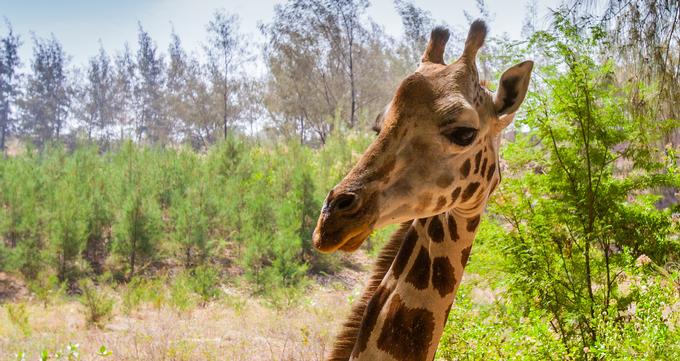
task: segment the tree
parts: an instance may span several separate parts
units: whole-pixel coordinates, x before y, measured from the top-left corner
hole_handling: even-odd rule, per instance
[[[209,61],[208,66],[213,92],[220,97],[218,102],[221,114],[223,137],[227,139],[229,129],[234,122],[236,113],[234,106],[236,95],[235,77],[245,59],[246,55],[242,37],[238,32],[239,24],[237,16],[220,11],[216,11],[207,27],[209,35],[209,45],[206,49]]]
[[[67,118],[71,103],[70,95],[72,91],[67,78],[67,59],[62,46],[53,35],[50,39],[34,38],[34,54],[31,66],[32,72],[28,77],[26,93],[21,102],[22,114],[21,125],[24,132],[35,140],[39,144],[44,144],[47,140],[59,139],[63,130],[63,125]]]
[[[134,94],[137,80],[135,63],[131,52],[129,46],[125,44],[123,51],[117,54],[115,58],[114,93],[115,105],[115,122],[118,126],[121,140],[126,138],[126,133],[130,135],[130,127],[135,125],[131,123],[134,118],[135,102],[135,98]]]
[[[140,154],[131,142],[126,142],[120,155],[120,161],[124,163],[124,169],[121,180],[119,198],[121,204],[112,227],[112,232],[114,237],[112,248],[114,253],[124,258],[127,264],[128,274],[128,279],[133,278],[140,262],[151,259],[156,253],[158,240],[162,230],[162,221],[160,208],[152,186],[153,180],[149,179],[148,173],[143,169]],[[141,158],[145,161],[153,161],[148,158]]]
[[[87,134],[88,139],[92,139],[94,135],[106,142],[111,138],[116,114],[115,81],[115,75],[113,66],[109,58],[104,49],[100,47],[98,55],[90,59],[87,70],[87,80],[82,90],[80,115]]]
[[[655,99],[642,104],[637,96],[638,92],[632,92],[631,109],[638,112],[647,112],[649,116],[664,118],[680,119],[680,110],[677,106],[680,99],[676,86],[680,80],[680,3],[674,0],[652,0],[608,1],[604,7],[597,8],[595,2],[579,0],[571,0],[569,16],[573,19],[584,17],[588,18],[595,13],[608,36],[609,43],[604,51],[617,62],[617,77],[622,86],[637,84],[655,87]],[[680,134],[676,129],[665,137],[677,145],[680,141]],[[600,14],[595,11],[604,8]]]
[[[411,2],[404,0],[395,0],[394,5],[401,18],[402,24],[404,28],[404,37],[402,49],[403,55],[411,69],[409,71],[415,68],[420,63],[420,59],[423,53],[426,48],[430,33],[434,26],[434,22],[431,13],[418,7]]]
[[[136,58],[137,82],[135,83],[134,94],[137,99],[136,108],[136,131],[138,140],[146,139],[152,143],[167,142],[172,132],[171,125],[167,121],[164,106],[164,62],[148,32],[139,24],[138,31],[138,47]]]
[[[550,326],[570,352],[581,358],[589,358],[587,350],[598,345],[616,343],[621,334],[626,311],[636,298],[622,290],[625,274],[634,268],[635,259],[644,255],[659,264],[676,261],[680,256],[680,245],[673,235],[677,230],[670,216],[670,210],[658,210],[652,204],[657,198],[649,191],[663,185],[680,186],[675,156],[670,150],[664,157],[659,157],[654,143],[672,123],[641,117],[625,110],[626,94],[632,88],[621,88],[612,81],[615,67],[612,60],[599,64],[592,56],[600,52],[606,35],[603,28],[590,22],[575,24],[562,12],[558,12],[551,32],[538,32],[531,43],[551,61],[540,69],[542,81],[528,99],[526,120],[519,119],[520,127],[531,130],[527,135],[519,134],[517,142],[509,146],[504,156],[512,166],[508,173],[520,173],[518,177],[504,177],[499,197],[490,207],[513,226],[508,238],[503,238],[505,251],[510,255],[513,294],[521,299],[527,310],[537,309],[550,313]],[[622,163],[628,163],[630,168],[625,177],[620,176]]]
[[[336,58],[329,56],[324,35],[315,30],[313,21],[315,13],[310,10],[308,2],[297,1],[275,6],[275,14],[273,22],[260,28],[269,41],[265,46],[265,61],[268,68],[267,91],[265,102],[268,112],[274,123],[274,127],[287,138],[299,137],[301,144],[308,140],[318,140],[324,143],[332,128],[332,122],[344,90],[343,74],[339,71]]]
[[[346,72],[349,79],[350,87],[350,107],[349,128],[354,127],[356,123],[357,97],[355,57],[355,53],[360,49],[358,46],[359,38],[364,30],[360,22],[361,16],[368,6],[368,0],[337,0],[329,2],[335,12],[336,25],[341,31],[341,39],[343,39],[344,46],[338,47],[342,50],[344,66]]]
[[[393,58],[386,46],[385,36],[381,29],[373,23],[367,31],[362,20],[367,3],[363,1],[336,1],[291,0],[285,4],[276,6],[274,20],[260,29],[268,39],[265,49],[265,59],[269,72],[264,100],[270,116],[278,129],[289,139],[296,134],[302,142],[315,142],[324,143],[335,125],[343,125],[350,128],[357,125],[359,114],[371,118],[383,107],[391,95],[392,87],[387,91],[383,86],[396,84],[396,78],[391,71]]]
[[[7,22],[8,33],[5,37],[0,37],[0,149],[4,154],[7,137],[13,132],[16,125],[16,120],[12,115],[12,110],[15,106],[16,98],[19,94],[18,85],[19,77],[18,70],[21,64],[18,54],[18,49],[21,44],[19,36],[15,34],[11,25]]]
[[[52,200],[49,229],[49,241],[56,268],[58,278],[62,282],[67,282],[72,286],[77,279],[75,264],[84,248],[87,237],[87,231],[85,219],[85,210],[82,197],[80,194],[73,169],[69,169],[61,177],[61,181],[56,184],[58,191],[51,195]]]
[[[220,129],[220,107],[214,103],[215,95],[211,93],[210,87],[206,81],[204,68],[195,57],[186,53],[177,34],[173,33],[168,51],[169,55],[169,61],[166,92],[169,114],[174,118],[173,123],[182,125],[180,131],[184,139],[198,148],[204,148],[213,143],[219,137]]]

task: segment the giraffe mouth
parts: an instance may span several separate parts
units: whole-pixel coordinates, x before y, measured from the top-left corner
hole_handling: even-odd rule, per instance
[[[366,229],[355,235],[348,237],[346,241],[340,244],[338,248],[339,249],[346,252],[353,252],[357,250],[370,235],[372,231],[370,227]]]
[[[349,232],[338,240],[336,239],[324,239],[318,232],[318,230],[314,232],[313,242],[316,248],[322,253],[331,253],[340,250],[347,252],[351,252],[356,251],[372,232],[372,228],[367,225],[363,225]]]

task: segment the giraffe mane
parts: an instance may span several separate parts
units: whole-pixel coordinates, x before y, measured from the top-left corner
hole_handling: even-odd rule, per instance
[[[406,233],[411,225],[412,221],[408,221],[401,224],[399,228],[391,237],[387,244],[382,248],[376,261],[373,267],[372,273],[368,282],[359,301],[354,304],[350,313],[343,324],[342,328],[335,340],[332,351],[327,361],[345,361],[349,360],[361,328],[362,320],[368,303],[390,268],[400,248]]]

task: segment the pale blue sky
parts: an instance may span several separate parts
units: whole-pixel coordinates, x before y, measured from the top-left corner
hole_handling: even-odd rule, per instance
[[[26,65],[32,53],[31,31],[40,37],[46,37],[53,33],[62,43],[66,52],[72,57],[72,65],[84,64],[88,58],[96,53],[100,41],[109,53],[122,48],[126,40],[134,49],[136,45],[138,20],[148,30],[161,49],[166,50],[171,30],[173,26],[188,50],[199,52],[206,37],[205,27],[215,10],[221,8],[240,17],[242,32],[257,41],[263,40],[256,26],[261,22],[269,22],[273,14],[273,5],[284,1],[267,0],[232,1],[226,0],[119,0],[114,1],[94,0],[0,0],[0,18],[6,17],[22,37],[24,44],[21,51],[22,61]],[[519,38],[528,0],[486,0],[487,6],[492,15],[491,32],[496,35],[506,33],[513,38]],[[435,19],[462,28],[466,23],[463,11],[467,11],[474,16],[478,14],[474,0],[441,1],[429,0],[415,0],[416,5],[430,11]],[[367,14],[391,35],[396,37],[400,36],[402,29],[400,19],[394,8],[392,0],[372,0]],[[561,0],[538,0],[538,25],[545,25],[548,8],[555,8]],[[0,27],[0,34],[4,34],[6,29],[3,23]]]

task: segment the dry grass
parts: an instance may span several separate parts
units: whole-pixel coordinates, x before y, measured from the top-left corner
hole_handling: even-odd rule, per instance
[[[181,314],[165,306],[158,309],[145,305],[128,316],[118,310],[115,317],[101,329],[86,326],[82,305],[75,301],[65,301],[45,307],[40,303],[31,301],[26,302],[31,332],[27,336],[9,320],[6,306],[0,307],[0,360],[13,360],[20,351],[26,352],[26,360],[35,360],[43,349],[53,353],[66,347],[70,342],[79,344],[82,360],[94,360],[103,359],[95,353],[103,345],[114,353],[106,360],[321,360],[331,345],[333,334],[349,308],[348,295],[351,291],[318,287],[296,305],[284,310],[268,307],[263,300],[240,295],[233,291],[220,300]]]

